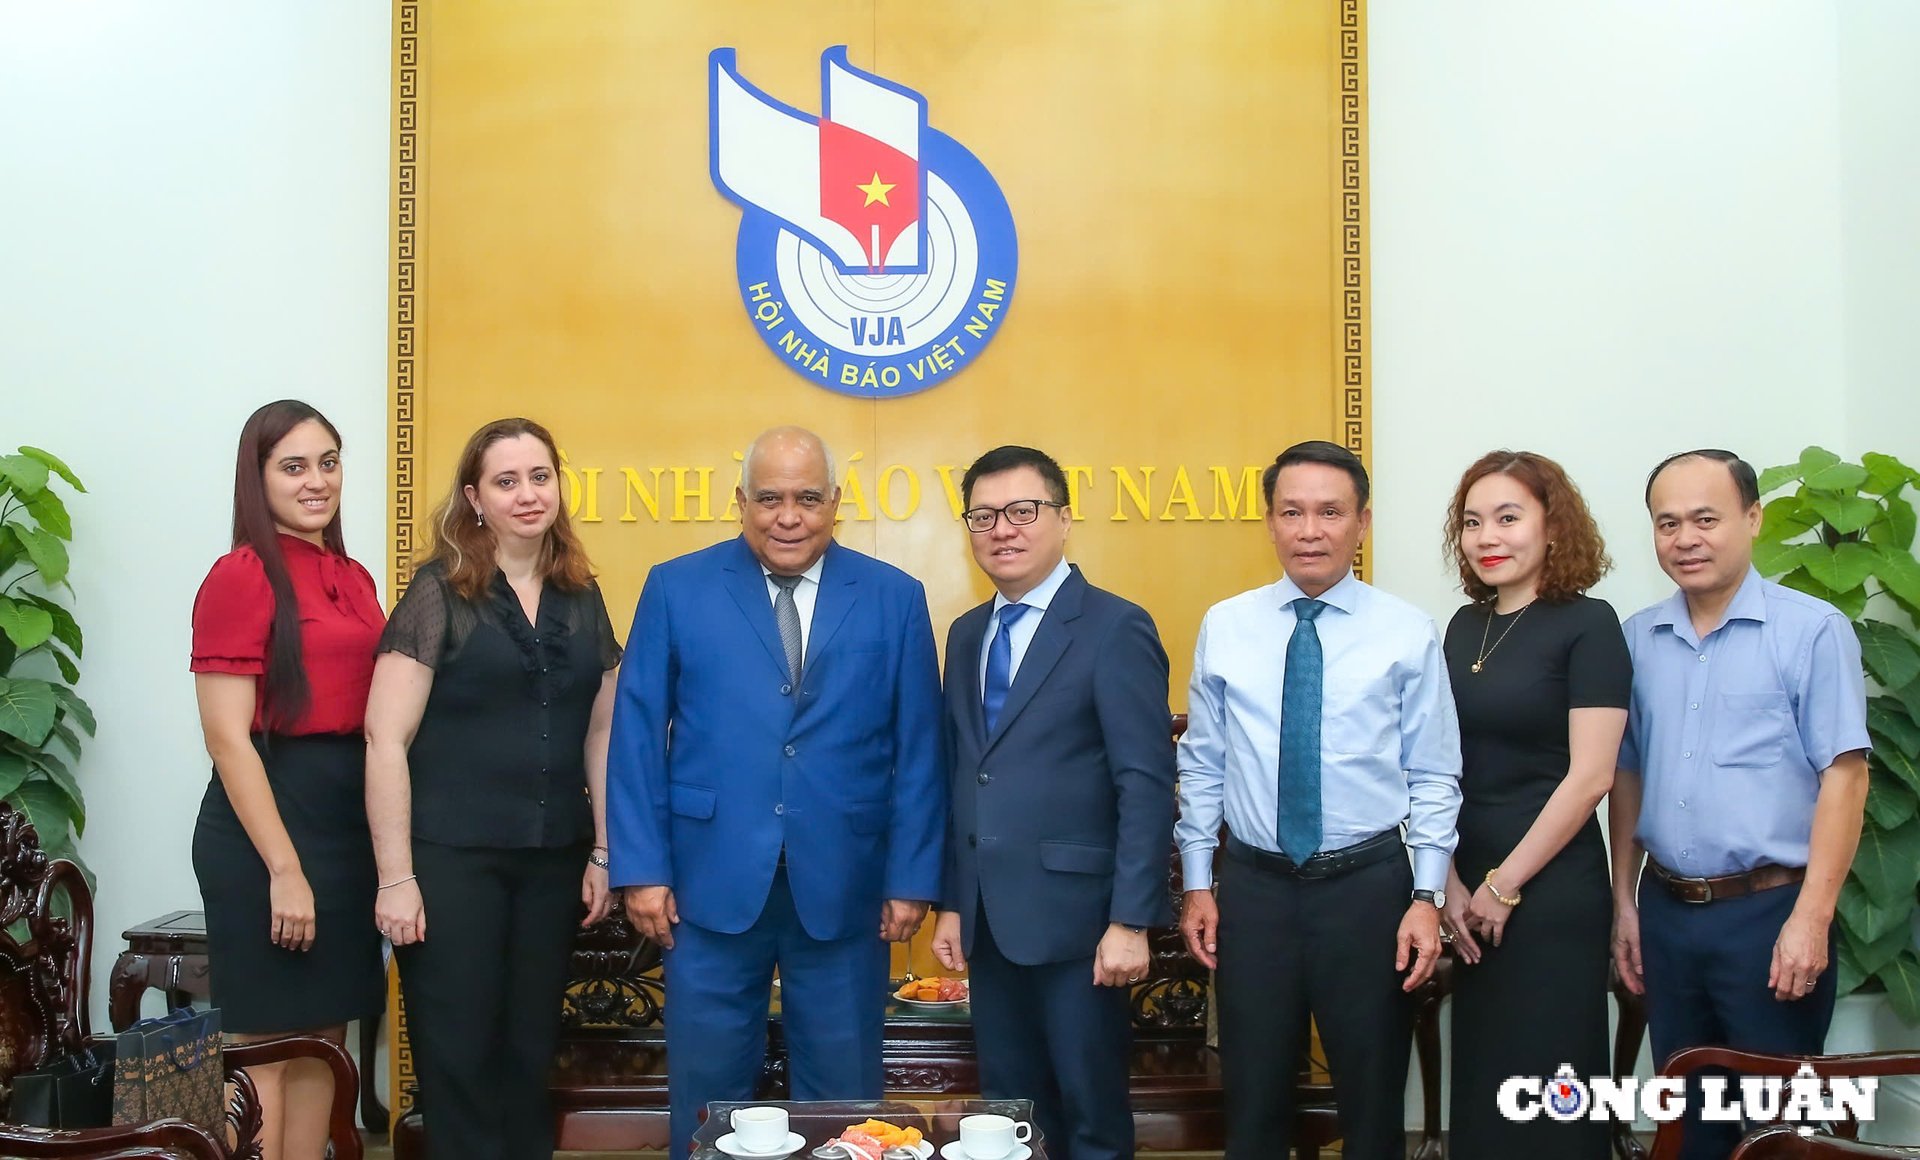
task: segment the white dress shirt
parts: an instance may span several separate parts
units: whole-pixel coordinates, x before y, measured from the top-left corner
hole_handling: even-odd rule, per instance
[[[804,662],[810,637],[810,626],[824,564],[824,554],[801,575],[801,582],[794,586],[793,595],[801,631],[802,657]],[[762,568],[770,601],[776,604],[781,587],[772,580],[773,573],[763,563]]]
[[[1323,649],[1321,749],[1322,839],[1318,851],[1340,850],[1405,823],[1417,889],[1443,890],[1456,841],[1462,764],[1457,719],[1438,633],[1432,619],[1410,604],[1362,583],[1350,573],[1317,598],[1329,606],[1314,623]],[[1281,711],[1287,647],[1297,619],[1290,603],[1306,595],[1286,578],[1214,605],[1200,627],[1189,691],[1189,724],[1178,748],[1180,817],[1175,831],[1188,891],[1212,885],[1212,858],[1222,817],[1232,835],[1251,846],[1276,852]]]
[[[1042,582],[1017,602],[1032,609],[1014,622],[1009,631],[1011,662],[1008,679],[1010,687],[1017,675],[1025,654],[1051,601],[1072,570],[1064,557]],[[979,682],[984,703],[987,660],[992,643],[999,630],[1002,609],[1012,602],[996,593],[986,632],[982,642],[979,666]]]

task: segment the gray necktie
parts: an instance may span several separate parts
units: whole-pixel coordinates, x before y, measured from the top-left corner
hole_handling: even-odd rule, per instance
[[[803,668],[803,638],[794,592],[802,577],[770,574],[769,579],[779,588],[774,605],[777,626],[787,661],[792,682],[797,686],[800,682]]]

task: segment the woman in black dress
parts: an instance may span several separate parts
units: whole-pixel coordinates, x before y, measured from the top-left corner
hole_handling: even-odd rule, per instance
[[[385,995],[378,937],[365,920],[375,889],[373,854],[364,808],[362,723],[376,644],[384,622],[372,577],[345,554],[340,522],[341,438],[326,418],[304,403],[284,399],[258,409],[243,427],[237,459],[232,550],[214,564],[195,599],[191,663],[202,727],[215,774],[205,793],[194,836],[193,861],[206,915],[212,1001],[221,1008],[223,1029],[241,1041],[300,1031],[342,1041],[345,1022],[377,1013]],[[319,1160],[326,1151],[333,1082],[328,1068],[314,1060],[250,1068],[265,1113],[261,1138],[265,1160]]]
[[[556,1043],[574,930],[601,920],[610,909],[604,812],[605,765],[619,647],[584,551],[570,528],[558,485],[557,450],[547,430],[523,418],[489,423],[472,436],[458,463],[453,491],[435,517],[435,551],[415,574],[382,639],[367,717],[369,808],[381,875],[374,920],[396,947],[429,1156],[437,1160],[546,1160],[554,1151],[547,1083]]]
[[[1583,595],[1610,567],[1601,536],[1582,498],[1557,463],[1532,453],[1497,451],[1470,466],[1455,492],[1447,520],[1446,547],[1472,603],[1455,614],[1446,633],[1445,652],[1461,728],[1463,767],[1459,837],[1443,920],[1460,961],[1453,990],[1450,1154],[1472,1160],[1602,1160],[1608,1153],[1607,1125],[1584,1119],[1560,1123],[1546,1115],[1517,1124],[1500,1116],[1495,1095],[1509,1075],[1552,1077],[1565,1065],[1580,1077],[1609,1073],[1607,986],[1611,909],[1608,861],[1595,808],[1609,790],[1629,702],[1631,667],[1618,618],[1606,602]]]

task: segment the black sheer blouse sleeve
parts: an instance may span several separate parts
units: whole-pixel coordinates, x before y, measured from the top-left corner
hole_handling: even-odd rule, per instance
[[[598,643],[600,666],[603,671],[615,668],[620,662],[623,651],[616,638],[600,587],[595,581],[589,581],[584,615],[591,619]]]
[[[436,564],[429,564],[419,569],[390,617],[378,647],[378,653],[397,652],[408,656],[433,669],[438,669],[442,663],[448,635],[450,593],[443,574]]]

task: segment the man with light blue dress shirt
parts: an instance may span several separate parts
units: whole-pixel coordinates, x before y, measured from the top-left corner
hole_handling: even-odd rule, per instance
[[[1370,523],[1368,476],[1356,456],[1332,443],[1313,441],[1289,447],[1264,474],[1268,529],[1285,576],[1210,608],[1200,628],[1189,692],[1189,724],[1179,746],[1179,843],[1186,891],[1181,926],[1194,957],[1215,970],[1228,1160],[1263,1160],[1292,1152],[1295,1083],[1311,1020],[1317,1022],[1336,1093],[1345,1157],[1356,1160],[1404,1157],[1403,1102],[1413,1012],[1404,995],[1430,976],[1440,951],[1439,912],[1456,835],[1461,761],[1458,727],[1438,633],[1430,616],[1354,578],[1351,564]],[[1215,900],[1215,854],[1223,819],[1227,830]]]
[[[1616,910],[1615,959],[1628,988],[1645,994],[1654,1060],[1691,1045],[1719,1045],[1775,1053],[1821,1053],[1837,993],[1830,965],[1836,899],[1856,851],[1868,781],[1864,682],[1859,644],[1847,617],[1822,600],[1762,579],[1750,562],[1762,515],[1754,470],[1730,451],[1700,450],[1669,457],[1649,477],[1646,496],[1660,565],[1679,587],[1675,595],[1630,617],[1623,628],[1634,665],[1632,700],[1610,805]],[[1685,1160],[1727,1157],[1742,1134],[1740,1124],[1698,1122],[1698,1089],[1690,1092]]]

